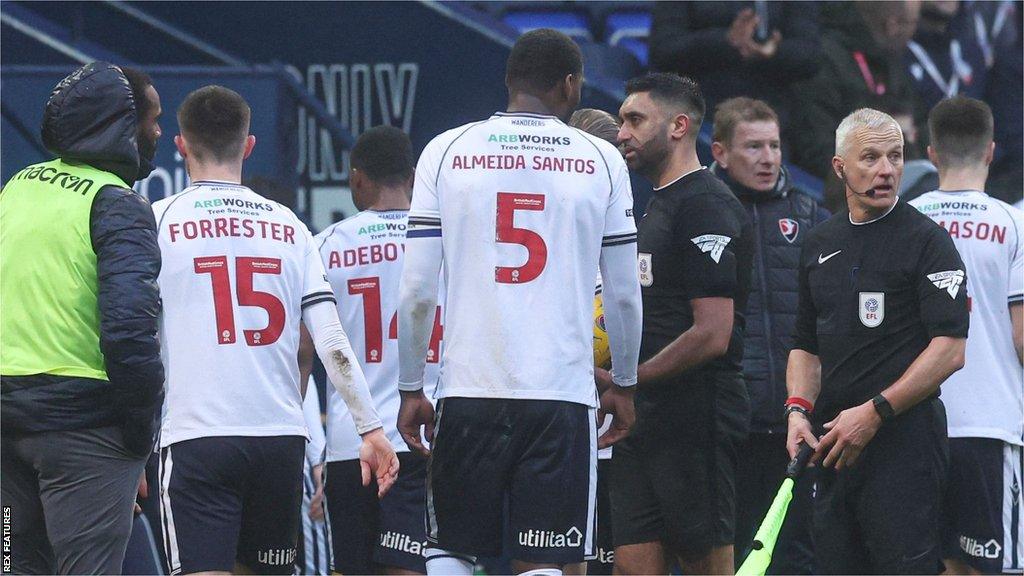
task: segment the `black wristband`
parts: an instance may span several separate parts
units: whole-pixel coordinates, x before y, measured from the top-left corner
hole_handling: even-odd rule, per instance
[[[886,398],[881,394],[879,394],[872,399],[873,406],[883,422],[888,420],[895,416],[895,412],[893,408]]]
[[[786,406],[784,415],[787,420],[790,414],[795,412],[801,413],[806,419],[810,420],[810,414],[808,410],[801,406],[795,404],[791,404]]]

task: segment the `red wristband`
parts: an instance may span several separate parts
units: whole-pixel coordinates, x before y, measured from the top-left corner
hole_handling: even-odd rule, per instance
[[[790,397],[786,400],[785,405],[787,407],[791,405],[799,406],[803,408],[809,412],[813,412],[813,404],[809,401],[805,399],[799,397]]]

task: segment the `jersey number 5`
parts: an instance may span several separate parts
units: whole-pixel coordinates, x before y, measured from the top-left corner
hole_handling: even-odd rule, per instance
[[[514,226],[514,215],[516,210],[544,211],[545,205],[545,196],[540,194],[497,192],[496,242],[524,245],[528,252],[527,262],[519,267],[495,266],[495,281],[499,283],[516,284],[529,282],[537,278],[542,272],[546,264],[547,256],[547,249],[544,239],[534,231]]]
[[[383,359],[383,336],[382,311],[379,276],[362,278],[349,279],[347,283],[349,295],[363,295],[363,306],[365,341],[365,363],[381,363]],[[439,350],[440,342],[443,336],[443,328],[440,323],[441,313],[441,306],[436,306],[435,319],[427,354],[427,363],[439,363]],[[397,311],[392,316],[389,323],[388,336],[389,340],[398,340]]]
[[[263,330],[242,330],[248,346],[263,346],[272,344],[280,338],[285,322],[285,309],[280,299],[271,294],[253,290],[253,275],[258,274],[270,274],[279,275],[281,271],[281,259],[275,258],[238,257],[235,260],[237,298],[239,306],[259,307],[268,313],[268,325]],[[194,258],[194,269],[196,274],[211,274],[218,342],[222,345],[235,343],[236,339],[231,283],[226,255]]]

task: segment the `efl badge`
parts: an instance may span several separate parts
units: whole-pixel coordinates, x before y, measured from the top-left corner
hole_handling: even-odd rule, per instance
[[[938,289],[947,291],[951,298],[955,300],[965,275],[963,270],[957,270],[945,271],[927,275],[927,277]]]
[[[690,239],[699,248],[702,253],[708,253],[715,263],[719,263],[722,254],[725,248],[732,239],[728,236],[712,234],[706,234]]]
[[[880,325],[884,319],[885,311],[885,295],[881,292],[859,292],[859,317],[863,325],[869,328],[874,328]]]
[[[778,221],[779,228],[782,235],[789,243],[793,243],[798,236],[799,228],[798,222],[789,218],[783,218]]]
[[[642,287],[649,287],[653,285],[652,255],[649,253],[638,253],[638,267],[640,283]]]

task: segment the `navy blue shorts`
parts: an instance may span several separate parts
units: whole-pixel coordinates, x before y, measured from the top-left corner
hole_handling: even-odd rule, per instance
[[[507,503],[511,558],[527,562],[564,564],[580,562],[593,555],[597,475],[596,418],[594,410],[582,404],[560,401],[469,398],[446,398],[439,402],[427,484],[427,538],[434,548],[474,556],[499,556],[502,552],[505,507]]]
[[[997,439],[979,438],[951,438],[949,442],[950,452],[950,467],[949,484],[946,492],[943,522],[943,557],[957,559],[985,574],[1013,573],[1021,574],[1024,569],[1024,527],[1022,523],[1021,474],[1024,458],[1021,446],[1009,444]]]
[[[237,561],[259,574],[292,574],[294,567],[302,497],[305,438],[297,436],[257,437],[228,436],[200,438],[179,442],[162,449],[160,474],[161,524],[171,575],[204,571],[233,571]]]
[[[325,496],[334,552],[332,571],[344,574],[365,574],[380,573],[380,567],[395,567],[422,573],[426,572],[423,553],[426,547],[425,528],[425,507],[426,459],[418,454],[399,452],[400,472],[396,482],[382,500],[377,500],[377,485],[375,479],[365,488],[361,483],[360,464],[358,460],[333,461],[326,464]]]

